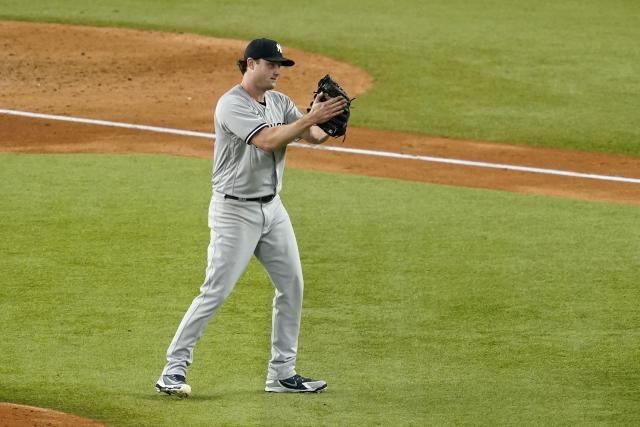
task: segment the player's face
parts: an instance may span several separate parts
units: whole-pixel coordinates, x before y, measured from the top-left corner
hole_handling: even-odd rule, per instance
[[[280,75],[280,63],[272,62],[262,59],[255,62],[254,70],[254,74],[256,86],[265,91],[275,88],[277,80]]]

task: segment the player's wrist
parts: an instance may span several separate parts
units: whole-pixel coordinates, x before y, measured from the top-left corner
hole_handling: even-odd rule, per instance
[[[317,124],[317,119],[312,110],[311,112],[305,115],[301,118],[302,123],[304,124],[305,128],[309,128],[312,126]]]

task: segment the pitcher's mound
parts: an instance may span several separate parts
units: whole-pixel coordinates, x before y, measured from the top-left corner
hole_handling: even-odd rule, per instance
[[[105,427],[105,425],[92,420],[65,413],[47,409],[9,403],[0,403],[0,425],[8,427],[72,427]]]

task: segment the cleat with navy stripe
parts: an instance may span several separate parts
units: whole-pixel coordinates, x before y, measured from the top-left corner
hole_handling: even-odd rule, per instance
[[[280,380],[268,380],[266,384],[265,391],[270,392],[292,393],[307,392],[320,392],[327,388],[327,383],[324,381],[305,378],[297,374],[289,378]]]
[[[157,393],[164,393],[182,398],[188,397],[191,393],[191,388],[186,382],[186,378],[182,375],[175,374],[173,375],[162,375],[158,381],[155,386]]]

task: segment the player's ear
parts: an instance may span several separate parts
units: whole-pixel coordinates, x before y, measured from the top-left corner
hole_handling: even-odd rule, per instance
[[[250,57],[250,58],[247,59],[247,68],[253,70],[254,70],[256,63],[257,65],[258,60],[256,60]]]

